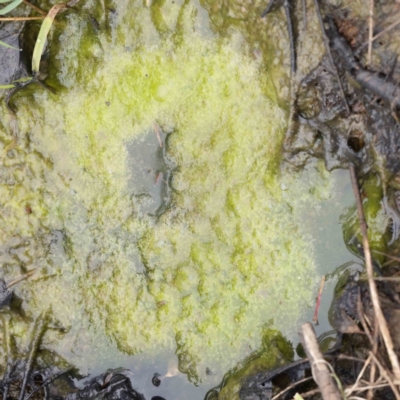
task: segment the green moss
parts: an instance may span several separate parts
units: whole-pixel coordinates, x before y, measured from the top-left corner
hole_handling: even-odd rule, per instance
[[[365,218],[368,228],[368,237],[371,248],[373,252],[373,258],[377,261],[384,262],[385,256],[379,253],[386,253],[387,245],[391,237],[391,233],[389,228],[390,222],[383,204],[383,193],[382,184],[380,178],[376,175],[371,174],[362,184],[361,189],[361,193]],[[345,242],[356,255],[362,256],[361,248],[362,238],[359,225],[359,219],[357,214],[356,207],[352,207],[346,214],[342,216],[343,228]]]
[[[271,329],[266,329],[263,335],[261,348],[242,361],[236,368],[228,373],[224,380],[224,385],[218,395],[218,400],[233,400],[240,399],[239,393],[246,379],[255,375],[260,372],[273,369],[293,361],[294,352],[291,343],[284,338],[281,333]]]
[[[285,113],[278,107],[273,82],[260,61],[255,59],[238,31],[221,38],[209,30],[205,22],[207,13],[193,2],[159,2],[150,10],[140,2],[121,2],[116,7],[111,32],[99,33],[95,38],[86,18],[70,12],[58,41],[58,49],[52,48],[52,58],[57,61],[57,85],[66,88],[57,96],[38,88],[33,95],[17,97],[19,136],[18,144],[5,154],[0,187],[0,218],[4,227],[0,238],[5,250],[1,255],[5,273],[11,277],[25,268],[39,267],[38,279],[19,285],[25,313],[32,317],[51,305],[54,314],[70,331],[63,340],[52,344],[57,351],[82,369],[95,359],[97,363],[106,351],[96,338],[105,334],[116,343],[122,353],[149,355],[177,348],[180,369],[196,382],[206,378],[206,366],[222,373],[260,344],[265,321],[270,321],[278,329],[290,332],[312,298],[316,277],[312,237],[306,233],[301,216],[306,205],[312,215],[319,201],[329,195],[329,181],[316,171],[309,171],[310,184],[289,173],[280,173],[278,168],[285,127]],[[158,217],[142,212],[143,205],[153,195],[157,172],[133,158],[129,148],[142,142],[159,147],[153,128],[155,121],[168,136],[166,165],[171,169],[170,198],[165,212]],[[151,174],[146,194],[136,189],[132,169]],[[1,133],[2,149],[10,142],[10,132]],[[2,118],[7,127],[13,125],[3,105]],[[311,194],[310,188],[321,183],[321,189]],[[26,213],[27,203],[33,212]]]

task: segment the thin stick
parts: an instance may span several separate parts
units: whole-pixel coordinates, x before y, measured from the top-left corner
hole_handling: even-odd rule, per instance
[[[304,24],[303,29],[306,30],[307,30],[307,7],[306,0],[302,0],[303,14],[303,26]]]
[[[400,281],[400,277],[373,277],[374,281],[387,281],[398,282]],[[366,280],[368,279],[366,278],[360,278],[361,281]]]
[[[338,389],[332,378],[331,371],[326,364],[328,363],[324,358],[319,348],[313,327],[310,323],[303,323],[301,330],[301,340],[311,366],[314,379],[318,386],[324,399],[337,400],[341,400],[342,398]]]
[[[162,144],[162,142],[160,132],[160,128],[158,124],[156,123],[158,122],[154,122],[153,127],[154,130],[157,136],[158,141],[161,148],[163,147]]]
[[[371,65],[372,61],[372,49],[373,29],[373,18],[374,4],[374,0],[370,0],[369,5],[369,35],[368,48],[368,52],[367,61],[368,65]]]
[[[26,0],[23,0],[23,2],[44,16],[48,15],[47,14],[47,13],[38,7],[30,3]]]
[[[362,305],[360,289],[358,290],[357,307],[357,315],[363,327],[364,331],[368,338],[372,347],[374,344],[370,331],[365,320],[363,309],[363,305]]]
[[[316,306],[313,319],[314,324],[318,325],[318,314],[320,306],[322,294],[324,288],[325,280],[325,276],[323,276],[321,280],[316,303]]]
[[[279,393],[272,398],[271,400],[275,400],[277,399],[287,392],[295,387],[300,384],[308,381],[313,379],[312,377],[308,377],[306,378],[305,378],[296,382],[295,382]]]
[[[376,355],[378,347],[378,343],[379,329],[377,319],[375,319],[374,324],[374,339],[372,351],[374,355]],[[376,365],[374,362],[371,367],[369,383],[372,386],[375,382],[376,369]],[[370,389],[367,394],[367,400],[372,400],[374,395],[374,390]]]
[[[0,17],[0,21],[19,21],[36,20],[42,20],[45,18],[43,17],[40,16],[36,17]]]
[[[25,367],[24,376],[19,397],[19,400],[24,400],[26,388],[29,377],[39,345],[46,326],[46,321],[47,311],[45,314],[41,314],[36,321],[34,330],[33,334],[34,336],[31,347],[30,353]]]
[[[386,347],[395,378],[400,381],[400,368],[399,361],[394,350],[393,342],[385,319],[381,308],[376,285],[374,279],[372,261],[367,232],[367,227],[363,210],[361,197],[358,186],[354,164],[350,164],[350,175],[353,189],[356,200],[357,210],[362,238],[365,258],[365,262],[372,303],[375,315],[375,318],[377,318],[381,334]]]
[[[389,374],[379,361],[375,355],[371,352],[370,351],[370,355],[378,367],[382,376],[384,376],[391,388],[396,398],[396,400],[400,400],[400,395]]]
[[[35,268],[27,273],[11,281],[7,284],[7,289],[18,283],[23,280],[27,279],[28,278],[35,273],[37,269]]]
[[[398,20],[390,25],[386,28],[380,32],[372,38],[372,42],[379,38],[381,36],[386,33],[400,24],[400,20]]]
[[[388,258],[395,261],[400,261],[400,258],[398,257],[393,256],[377,250],[371,250],[375,253],[386,256]]]
[[[351,388],[347,389],[346,390],[346,395],[348,396],[356,390],[361,379],[366,369],[370,363],[371,361],[371,357],[369,356],[364,364],[364,365],[359,374],[355,382]]]
[[[290,9],[291,6],[289,0],[284,0],[284,8],[286,16],[287,22],[288,33],[290,45],[291,61],[291,70],[292,76],[295,75],[297,67],[297,57],[295,45],[296,47],[296,45],[294,37],[294,30]]]
[[[365,363],[367,361],[356,357],[350,356],[344,354],[340,354],[338,355],[331,358],[333,358],[337,360],[346,360],[353,361],[361,363]]]
[[[390,386],[390,384],[388,383],[382,383],[384,384],[370,385],[361,387],[356,390],[358,392],[362,392],[368,390],[382,388]],[[352,398],[354,398],[353,396]]]
[[[320,392],[320,390],[318,389],[313,389],[313,390],[303,393],[300,394],[302,398],[305,398],[310,397]]]
[[[7,356],[5,373],[3,379],[4,384],[3,389],[3,399],[7,399],[9,390],[9,378],[11,374],[13,360],[10,341],[11,339],[9,329],[9,316],[5,315],[2,319],[3,323],[3,331],[4,336],[3,345]]]
[[[389,260],[385,261],[383,264],[382,262],[382,267],[385,267],[397,261],[395,260]]]
[[[328,39],[324,28],[324,24],[320,10],[318,2],[318,0],[314,0],[314,3],[319,22],[322,31],[322,35],[324,43],[331,65],[334,70],[339,86],[341,94],[342,97],[345,104],[346,110],[350,115],[350,109],[348,105],[347,101],[341,80],[335,63],[334,62],[331,51],[330,50],[329,40]]]
[[[34,394],[42,389],[46,386],[51,383],[57,379],[61,376],[73,370],[73,368],[69,368],[69,369],[62,371],[59,372],[47,378],[41,385],[31,392],[25,400],[29,400],[33,395]]]

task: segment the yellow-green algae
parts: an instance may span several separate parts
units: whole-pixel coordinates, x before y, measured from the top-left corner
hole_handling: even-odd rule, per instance
[[[254,376],[258,373],[283,365],[293,361],[294,353],[291,343],[283,337],[281,333],[271,329],[267,329],[263,334],[260,349],[254,352],[240,363],[224,377],[224,382],[223,386],[218,394],[218,400],[240,400],[240,392],[247,378]]]
[[[222,373],[260,344],[262,331],[267,322],[286,333],[295,328],[296,322],[311,301],[316,281],[313,240],[304,227],[301,215],[306,205],[312,217],[320,201],[329,196],[329,182],[316,171],[310,173],[310,183],[300,181],[297,176],[279,173],[281,145],[286,125],[284,112],[277,106],[274,84],[264,70],[262,60],[255,58],[238,31],[221,39],[207,28],[207,15],[197,2],[168,2],[155,13],[140,2],[122,2],[115,6],[112,29],[94,34],[88,18],[72,13],[63,19],[63,30],[52,50],[52,59],[58,68],[57,85],[66,88],[55,95],[39,88],[31,95],[17,97],[19,133],[17,145],[10,149],[12,122],[3,105],[2,112],[1,148],[4,152],[0,189],[2,266],[8,278],[34,267],[41,269],[36,278],[20,285],[15,292],[24,300],[22,307],[27,316],[34,316],[50,306],[57,319],[71,331],[63,338],[49,332],[46,343],[79,367],[84,367],[95,353],[98,361],[102,351],[92,338],[105,332],[124,353],[150,355],[177,348],[180,369],[194,381],[206,379],[206,366]],[[135,161],[129,158],[128,148],[136,139],[149,134],[156,121],[164,132],[170,132],[167,153],[175,166],[171,183],[172,199],[167,211],[158,217],[141,213],[130,170]],[[319,185],[320,191],[310,190]]]

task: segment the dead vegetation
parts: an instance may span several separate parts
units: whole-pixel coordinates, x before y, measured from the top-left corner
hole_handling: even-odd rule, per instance
[[[308,129],[315,131],[315,141],[308,147],[296,147],[298,132],[291,131],[287,143],[288,158],[293,164],[302,165],[308,157],[321,157],[325,159],[327,168],[349,168],[358,219],[359,240],[357,247],[364,264],[364,273],[349,278],[341,293],[334,301],[333,308],[334,326],[338,333],[338,343],[327,353],[322,353],[312,327],[309,323],[304,324],[300,334],[307,357],[304,361],[308,367],[308,375],[304,371],[282,391],[264,398],[301,399],[400,399],[400,304],[398,276],[400,270],[398,254],[399,246],[396,228],[399,209],[387,205],[388,199],[396,197],[400,169],[399,150],[399,79],[395,72],[397,65],[397,54],[386,56],[381,48],[379,59],[390,58],[394,60],[391,68],[384,72],[376,69],[373,61],[374,41],[399,25],[398,21],[388,24],[377,24],[375,19],[379,17],[372,0],[367,2],[369,13],[368,21],[361,21],[344,9],[332,7],[324,2],[314,2],[315,10],[320,16],[321,26],[327,42],[327,55],[320,65],[303,80],[296,102],[295,127],[305,123]],[[363,186],[370,175],[380,175],[383,195],[381,201],[391,222],[392,239],[385,244],[387,251],[371,250],[370,239],[371,234],[364,209],[367,198]],[[382,263],[377,260],[378,253],[383,259]],[[291,38],[291,46],[295,46],[295,40]],[[268,377],[271,381],[276,377],[272,374]],[[320,13],[320,3],[325,11]]]

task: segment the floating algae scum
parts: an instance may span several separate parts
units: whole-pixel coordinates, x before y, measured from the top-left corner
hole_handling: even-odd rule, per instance
[[[195,1],[171,1],[146,7],[140,2],[123,1],[106,8],[108,18],[99,17],[99,28],[89,13],[101,13],[88,1],[79,12],[70,11],[58,19],[60,34],[54,36],[50,48],[50,83],[58,88],[55,95],[39,87],[19,93],[12,99],[17,111],[18,141],[12,146],[12,118],[2,102],[0,142],[3,151],[0,193],[1,242],[0,260],[6,280],[35,267],[39,272],[16,288],[24,319],[10,326],[18,344],[26,342],[26,324],[50,307],[55,324],[64,330],[47,330],[42,343],[84,374],[95,374],[120,365],[132,369],[134,385],[147,396],[162,392],[171,398],[201,398],[207,389],[221,381],[223,374],[259,346],[266,328],[279,329],[287,338],[296,340],[297,322],[311,315],[321,275],[347,259],[338,222],[339,211],[327,211],[344,199],[341,185],[316,162],[300,173],[280,168],[282,143],[288,115],[277,105],[283,98],[265,67],[268,54],[254,55],[254,42],[247,42],[238,28],[223,36],[212,30],[207,10]],[[151,386],[152,372],[164,372],[175,363],[181,374],[164,382],[159,390]],[[317,245],[330,237],[332,247],[318,253]],[[329,265],[325,258],[341,252],[345,258]],[[322,228],[324,221],[334,221],[337,227]],[[279,28],[271,30],[271,49]]]

